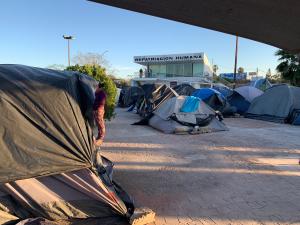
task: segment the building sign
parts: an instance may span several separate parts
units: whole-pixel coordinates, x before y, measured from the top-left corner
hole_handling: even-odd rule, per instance
[[[257,72],[249,72],[248,75],[251,76],[257,76],[258,75]]]
[[[234,79],[234,73],[221,73],[220,76],[222,78],[224,78],[232,80]],[[247,76],[247,73],[237,73],[236,76],[236,80],[246,80]]]
[[[142,64],[149,63],[159,63],[170,62],[174,62],[179,61],[177,62],[184,61],[202,61],[203,59],[203,53],[193,53],[191,54],[186,54],[168,55],[164,55],[146,56],[135,56],[134,58],[134,62],[137,63],[144,63]]]

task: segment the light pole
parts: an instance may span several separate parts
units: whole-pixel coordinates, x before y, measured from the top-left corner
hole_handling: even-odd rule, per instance
[[[237,64],[238,50],[238,36],[236,36],[236,44],[235,53],[235,57],[234,72],[234,84],[233,89],[235,89],[236,85],[236,76]]]
[[[68,66],[70,66],[70,40],[76,39],[74,38],[76,37],[72,36],[63,35],[63,38],[67,40],[68,44]]]

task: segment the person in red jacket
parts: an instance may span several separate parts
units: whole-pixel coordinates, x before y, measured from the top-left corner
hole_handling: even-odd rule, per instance
[[[104,118],[105,110],[106,94],[104,90],[103,89],[103,83],[101,82],[99,82],[98,86],[95,92],[95,98],[93,106],[93,113],[96,124],[98,128],[98,133],[97,137],[94,141],[94,143],[96,146],[100,146],[102,145],[105,134],[105,125]]]

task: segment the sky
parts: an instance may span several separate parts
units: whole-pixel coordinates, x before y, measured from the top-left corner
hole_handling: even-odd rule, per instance
[[[62,35],[74,35],[76,39],[71,42],[71,56],[73,57],[80,52],[85,53],[89,52],[103,54],[110,63],[111,68],[117,76],[125,78],[137,72],[142,67],[133,62],[133,56],[204,52],[212,63],[217,64],[220,72],[233,72],[234,62],[235,40],[234,36],[194,26],[155,17],[116,8],[82,0],[0,0],[0,64],[21,64],[40,67],[47,67],[54,64],[60,64],[67,65],[67,44]],[[270,68],[273,73],[278,63],[274,53],[277,48],[240,37],[239,46],[238,67],[244,67],[246,72],[256,71],[257,67],[262,75]]]

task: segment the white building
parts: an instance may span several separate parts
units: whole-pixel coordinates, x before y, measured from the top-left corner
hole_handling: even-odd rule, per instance
[[[143,83],[163,83],[168,84],[171,86],[183,83],[188,83],[196,87],[196,88],[200,86],[200,83],[209,83],[212,77],[213,73],[212,68],[208,60],[207,56],[203,53],[190,53],[186,54],[159,55],[143,56],[134,56],[134,62],[146,67],[144,77],[140,78],[136,78],[132,80],[133,86],[136,82]]]

